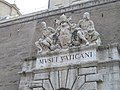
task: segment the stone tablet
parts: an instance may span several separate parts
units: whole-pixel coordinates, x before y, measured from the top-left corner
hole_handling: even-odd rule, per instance
[[[97,60],[96,57],[97,59],[96,54],[96,49],[92,48],[88,48],[90,49],[84,50],[82,52],[82,50],[78,52],[68,53],[64,54],[60,54],[51,56],[41,57],[37,58],[36,65],[36,69],[42,69],[49,68],[58,67],[68,66],[72,65],[70,66],[75,65],[79,65],[79,64],[91,61],[96,61]]]

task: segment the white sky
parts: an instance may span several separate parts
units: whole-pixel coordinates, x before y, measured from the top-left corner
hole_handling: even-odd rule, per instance
[[[15,2],[17,6],[20,10],[21,13],[24,14],[30,13],[38,11],[43,10],[48,8],[48,0],[15,0]],[[14,3],[14,0],[5,0],[8,2],[12,4]]]

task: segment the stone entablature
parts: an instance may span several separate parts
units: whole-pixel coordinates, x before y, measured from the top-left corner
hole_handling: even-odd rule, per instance
[[[95,0],[87,2],[80,4],[74,5],[67,7],[54,10],[48,11],[50,10],[46,10],[42,12],[32,13],[34,14],[25,15],[15,18],[9,20],[5,20],[0,22],[0,27],[4,27],[10,25],[21,23],[22,23],[38,19],[44,18],[50,16],[57,15],[63,13],[65,13],[81,9],[82,10],[83,9],[92,7],[101,5],[105,4],[104,5],[109,3],[118,2],[117,0]]]
[[[85,53],[90,51],[91,52],[96,53],[92,56],[94,57],[90,57],[86,53],[87,57],[87,58],[79,60],[73,60],[71,65],[69,65],[69,62],[66,62],[66,65],[64,62],[55,62],[55,64],[50,63],[50,66],[46,65],[47,61],[44,63],[39,63],[39,60],[42,58],[56,57],[54,56],[61,57],[61,56],[63,53],[46,53],[42,55],[38,55],[36,60],[34,59],[35,60],[30,59],[25,61],[23,65],[23,68],[21,72],[18,73],[21,74],[21,79],[20,83],[19,90],[42,90],[54,90],[64,88],[72,90],[88,90],[92,89],[97,90],[107,90],[108,87],[105,87],[106,83],[109,87],[109,85],[107,84],[110,78],[111,77],[104,77],[105,75],[109,75],[109,74],[118,72],[119,68],[118,69],[119,65],[118,64],[116,64],[120,62],[120,59],[118,49],[118,45],[116,44],[113,45],[103,46],[96,47],[96,46],[77,48],[72,48],[72,49],[65,52],[64,51],[64,55],[78,52],[80,53],[84,52]],[[109,68],[113,68],[113,71],[108,71],[112,69]],[[102,81],[102,86],[98,83],[101,83]],[[63,66],[59,66],[62,64],[63,63]],[[83,60],[87,60],[86,62]],[[112,83],[111,81],[108,83]],[[120,89],[116,89],[114,90],[118,90]],[[90,58],[90,62],[89,59],[89,58]],[[115,77],[118,78],[120,77]],[[110,90],[109,88],[108,90]],[[74,63],[75,62],[77,63]],[[57,66],[54,66],[55,65]],[[110,66],[111,65],[113,66]],[[113,79],[114,81],[114,78]],[[101,88],[103,89],[100,89]]]

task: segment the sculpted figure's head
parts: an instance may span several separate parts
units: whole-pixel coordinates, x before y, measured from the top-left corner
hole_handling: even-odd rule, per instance
[[[89,12],[85,12],[83,15],[83,19],[85,19],[89,20],[90,19],[90,15]]]
[[[64,15],[60,16],[60,25],[64,27],[64,25],[65,27],[67,23],[67,19],[66,15],[62,14]]]
[[[67,19],[66,15],[62,14],[64,15],[60,16],[60,21],[62,22],[63,20],[63,22],[67,21]]]
[[[46,22],[42,21],[44,22],[41,22],[41,25],[43,29],[46,29],[47,27]]]

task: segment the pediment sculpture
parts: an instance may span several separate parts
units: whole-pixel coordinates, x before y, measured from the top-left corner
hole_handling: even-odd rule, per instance
[[[39,53],[41,53],[45,51],[45,50],[49,51],[53,51],[57,49],[67,49],[74,46],[74,47],[78,47],[78,46],[82,47],[85,46],[89,46],[93,45],[100,46],[101,44],[100,34],[95,30],[94,23],[90,18],[90,14],[87,12],[86,11],[83,15],[83,19],[81,20],[79,20],[78,24],[72,22],[72,18],[70,17],[71,18],[67,18],[66,14],[65,16],[64,14],[60,16],[59,20],[56,20],[57,28],[55,29],[51,27],[48,27],[46,24],[46,22],[41,22],[42,30],[42,36],[39,40],[35,42],[36,47],[39,49],[38,52]]]

